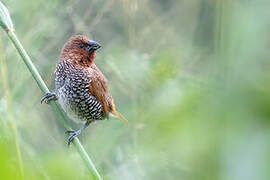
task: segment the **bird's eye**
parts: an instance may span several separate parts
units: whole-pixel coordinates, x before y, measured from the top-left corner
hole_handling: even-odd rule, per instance
[[[85,45],[81,43],[81,44],[78,45],[79,48],[81,48],[85,47]]]

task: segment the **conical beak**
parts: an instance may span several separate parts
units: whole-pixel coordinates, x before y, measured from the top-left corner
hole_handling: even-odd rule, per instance
[[[99,43],[92,40],[91,39],[88,43],[89,47],[94,50],[96,50],[102,47],[101,46]]]

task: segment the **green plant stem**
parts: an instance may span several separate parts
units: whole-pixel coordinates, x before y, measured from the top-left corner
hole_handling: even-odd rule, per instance
[[[8,36],[13,43],[19,54],[21,55],[22,59],[36,81],[39,87],[44,94],[50,92],[48,88],[33,64],[30,58],[24,49],[22,45],[13,30],[9,30],[5,32],[7,32]],[[75,147],[79,153],[84,162],[92,176],[95,179],[101,180],[102,179],[95,166],[90,158],[84,148],[81,144],[78,138],[74,138],[73,143]],[[70,127],[68,124],[62,111],[56,102],[52,101],[49,103],[59,118],[62,122],[65,128],[70,129]]]
[[[24,178],[24,171],[22,157],[19,143],[17,129],[16,123],[14,121],[15,119],[13,115],[14,113],[14,111],[12,107],[12,98],[10,93],[10,89],[9,89],[7,73],[6,68],[6,64],[2,55],[2,41],[0,44],[0,68],[3,85],[6,98],[7,98],[8,106],[8,113],[10,114],[9,123],[11,130],[13,134],[14,142],[15,147],[17,156],[18,164],[20,171],[20,173],[23,180]]]
[[[10,125],[13,133],[15,146],[18,160],[19,167],[22,179],[24,179],[24,173],[22,159],[21,152],[18,139],[17,128],[16,123],[14,123],[14,119],[13,118],[9,120],[10,124]]]

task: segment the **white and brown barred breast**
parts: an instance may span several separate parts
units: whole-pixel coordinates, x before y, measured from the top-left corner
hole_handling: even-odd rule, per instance
[[[75,120],[91,122],[97,120],[101,120],[105,118],[105,116],[102,110],[102,105],[94,96],[90,94],[89,87],[90,82],[91,84],[91,77],[89,71],[85,68],[80,67],[72,64],[66,61],[60,61],[57,65],[55,73],[55,82],[56,94],[59,103],[63,109],[68,115],[71,119]]]

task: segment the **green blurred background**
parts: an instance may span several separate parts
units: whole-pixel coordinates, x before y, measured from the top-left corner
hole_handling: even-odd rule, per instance
[[[120,121],[112,119],[95,123],[91,126],[79,137],[104,179],[113,180],[168,180],[251,180],[270,179],[270,37],[270,0],[264,0],[129,0],[57,0],[2,0],[11,13],[17,34],[50,89],[54,89],[54,70],[62,46],[69,37],[75,34],[83,34],[100,43],[104,47],[98,52],[96,63],[108,78],[111,91],[119,111],[129,119],[130,127],[124,126]],[[91,179],[81,159],[73,146],[67,148],[67,138],[61,124],[50,107],[39,103],[42,94],[3,30],[0,34],[0,179],[44,179],[49,180],[72,179]],[[75,129],[81,126],[70,122]]]

